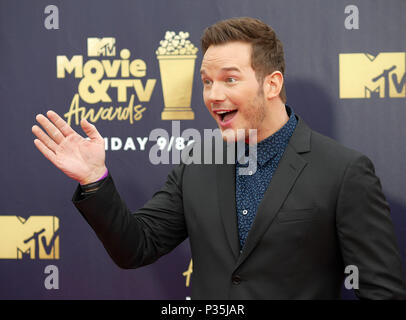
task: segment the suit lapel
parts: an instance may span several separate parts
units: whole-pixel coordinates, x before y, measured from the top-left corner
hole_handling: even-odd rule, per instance
[[[298,121],[296,128],[274,174],[270,184],[258,208],[258,210],[241,255],[240,252],[236,207],[235,188],[235,165],[229,164],[222,164],[216,165],[217,175],[217,195],[220,214],[227,239],[236,261],[236,269],[246,259],[258,243],[275,218],[284,201],[307,163],[299,154],[310,151],[310,142],[311,130],[298,115],[297,117]]]
[[[273,176],[270,184],[266,191],[262,200],[259,205],[257,213],[240,256],[239,257],[235,268],[238,268],[241,264],[250,254],[274,220],[284,201],[307,163],[298,153],[301,153],[310,151],[310,135],[311,131],[300,117],[296,128]],[[235,197],[234,204],[235,206]]]
[[[236,210],[235,185],[235,165],[227,164],[216,165],[217,169],[217,195],[221,218],[223,223],[228,241],[236,261],[239,255],[239,245],[238,230]]]

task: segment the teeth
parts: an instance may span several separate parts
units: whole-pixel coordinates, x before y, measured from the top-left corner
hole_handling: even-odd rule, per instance
[[[229,110],[227,111],[221,111],[215,112],[218,114],[224,114],[235,110]]]

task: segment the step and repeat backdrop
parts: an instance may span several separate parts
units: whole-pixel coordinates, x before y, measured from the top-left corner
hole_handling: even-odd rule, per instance
[[[199,41],[204,28],[217,21],[231,17],[248,16],[259,18],[273,27],[284,44],[287,70],[285,76],[288,104],[314,129],[364,153],[372,159],[392,210],[392,216],[402,256],[406,264],[406,181],[404,171],[406,164],[406,128],[404,124],[406,116],[406,0],[377,1],[359,0],[333,1],[311,0],[234,0],[198,1],[184,0],[162,1],[154,0],[86,1],[0,0],[0,101],[1,105],[0,210],[0,299],[189,299],[193,282],[193,267],[188,240],[153,264],[136,270],[122,270],[114,264],[89,226],[72,204],[71,199],[77,184],[54,167],[35,147],[31,130],[37,114],[53,110],[63,117],[74,129],[84,136],[79,123],[84,116],[95,125],[105,140],[107,165],[127,206],[134,211],[142,206],[163,184],[173,164],[165,163],[157,164],[150,160],[151,149],[158,144],[163,148],[183,148],[184,141],[176,139],[182,131],[191,128],[200,130],[217,127],[202,102],[202,88],[199,72],[202,56]],[[159,127],[169,134],[158,141],[152,131]],[[343,290],[343,297],[352,298],[352,294]]]

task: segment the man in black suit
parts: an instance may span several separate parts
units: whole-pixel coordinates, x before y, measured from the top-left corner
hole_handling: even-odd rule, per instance
[[[235,139],[237,129],[245,129],[245,139],[249,147],[248,129],[256,129],[257,137],[256,171],[241,176],[238,171],[242,166],[238,161],[233,164],[181,164],[171,171],[165,184],[144,207],[132,214],[121,199],[105,166],[104,141],[94,126],[82,119],[81,124],[90,141],[81,138],[54,111],[47,112],[48,118],[38,114],[37,119],[49,134],[34,125],[35,145],[55,165],[80,183],[73,198],[74,203],[100,239],[113,260],[122,268],[135,268],[152,263],[189,237],[194,265],[192,295],[196,299],[339,299],[345,266],[351,266],[359,271],[359,288],[355,290],[359,298],[382,299],[394,299],[405,298],[406,292],[401,260],[395,237],[388,206],[370,160],[365,156],[313,131],[287,106],[283,80],[284,66],[283,47],[271,28],[257,19],[236,18],[220,22],[206,29],[202,38],[203,59],[201,69],[204,101],[210,113],[216,121],[225,140]]]

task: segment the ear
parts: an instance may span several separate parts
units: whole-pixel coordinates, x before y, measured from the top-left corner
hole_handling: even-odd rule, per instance
[[[270,100],[274,98],[274,97],[278,97],[282,88],[284,80],[282,73],[279,71],[275,71],[271,74],[267,75],[264,79],[263,85],[264,95],[267,100]]]

